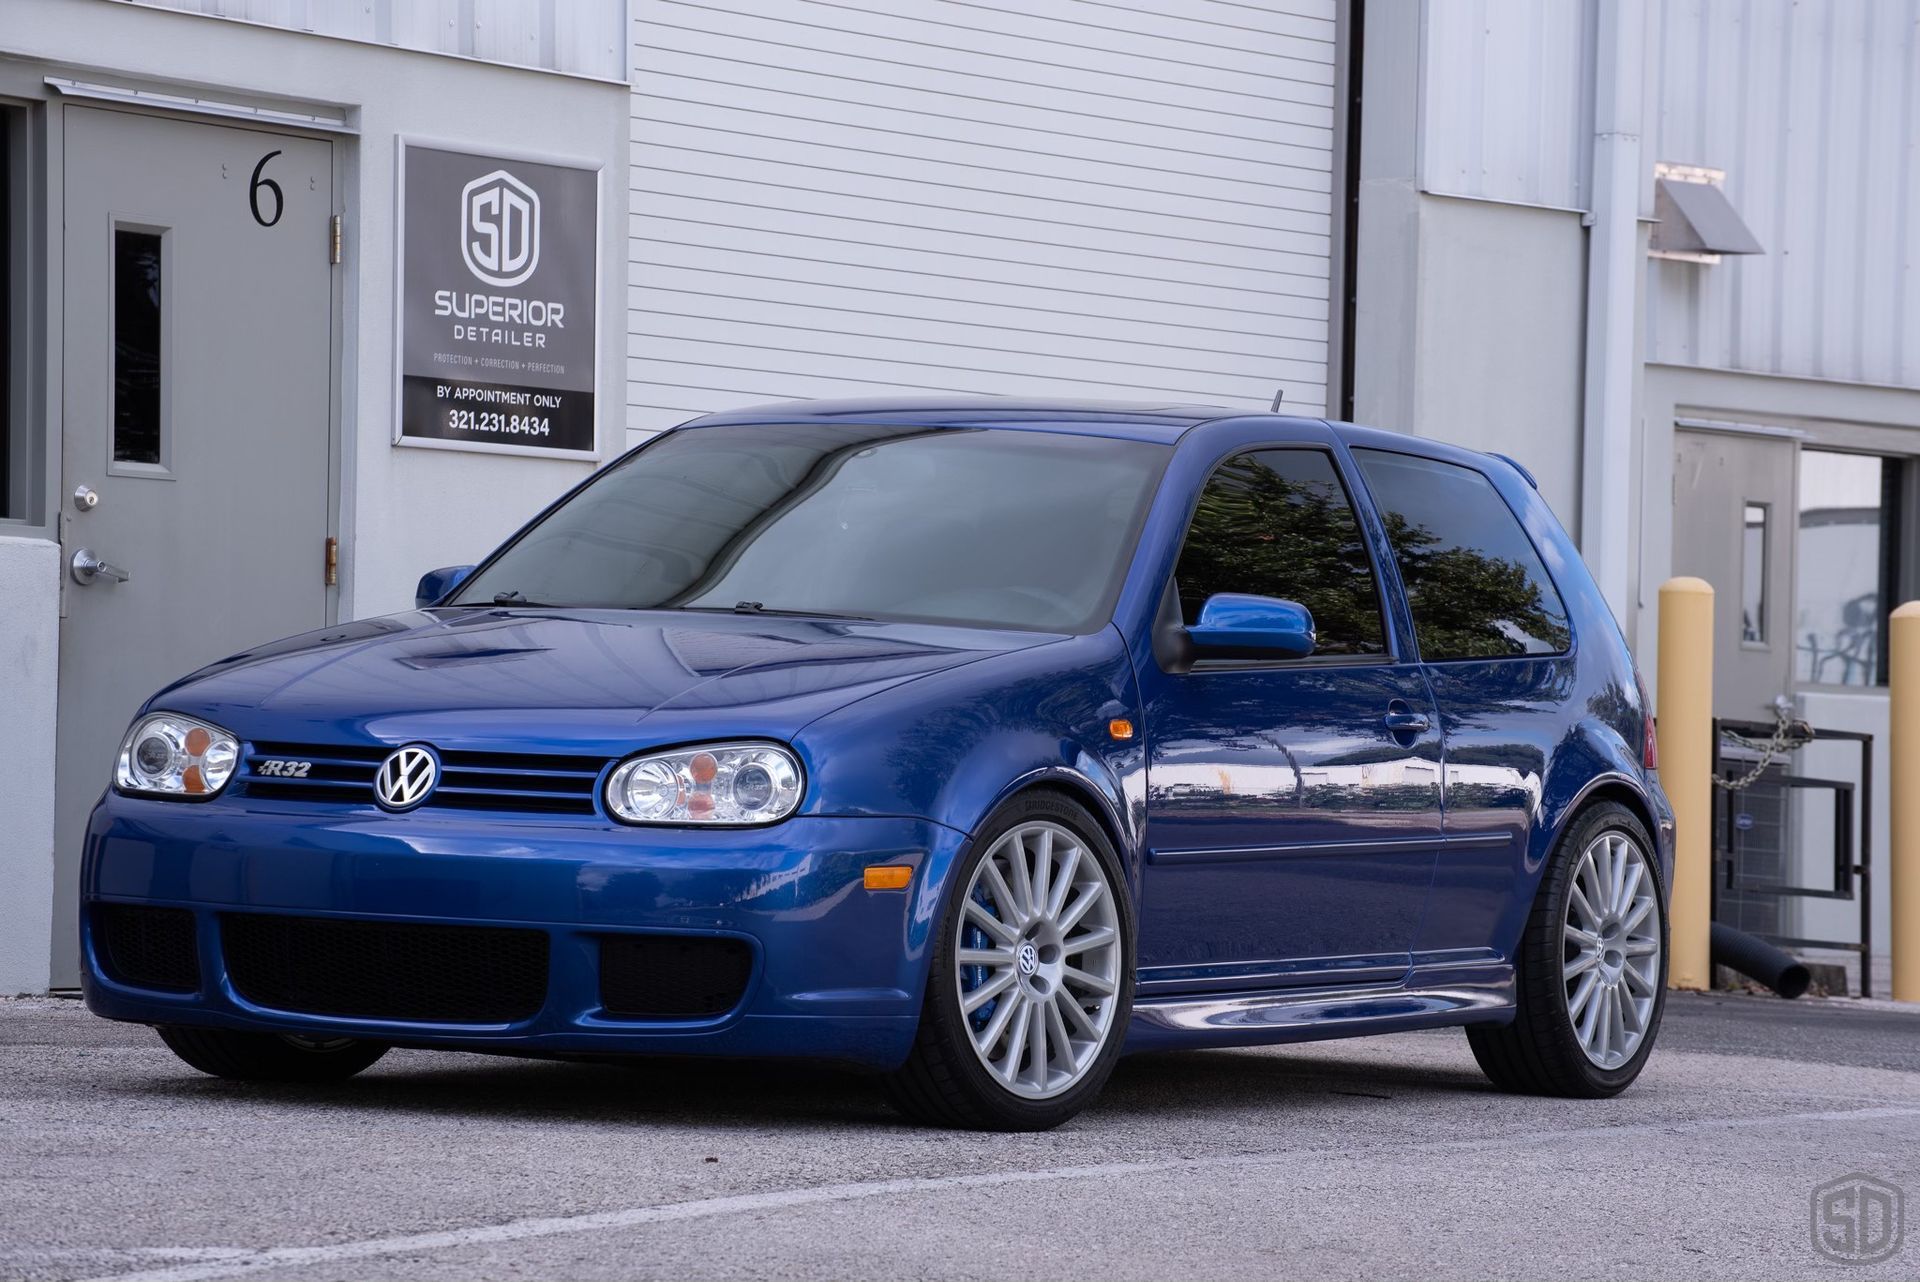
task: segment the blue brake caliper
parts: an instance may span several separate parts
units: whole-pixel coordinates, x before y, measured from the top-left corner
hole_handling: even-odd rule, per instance
[[[988,966],[975,964],[962,967],[962,990],[969,992],[987,982],[990,973]],[[982,928],[970,924],[962,935],[963,946],[970,949],[984,949],[992,946],[992,941]],[[970,1014],[969,1021],[976,1030],[985,1028],[1001,998],[994,997]],[[976,887],[972,893],[972,899],[998,920],[999,915],[983,890]]]

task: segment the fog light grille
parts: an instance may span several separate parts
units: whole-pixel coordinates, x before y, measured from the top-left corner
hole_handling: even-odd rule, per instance
[[[193,912],[184,909],[108,903],[94,905],[93,917],[99,954],[111,978],[133,986],[190,992],[200,987]]]
[[[700,1019],[725,1014],[741,1001],[751,972],[752,954],[749,945],[739,938],[660,935],[603,936],[600,947],[600,991],[603,1008],[610,1015],[658,1019]]]

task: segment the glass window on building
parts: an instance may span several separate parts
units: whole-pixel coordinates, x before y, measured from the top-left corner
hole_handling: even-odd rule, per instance
[[[1887,610],[1891,609],[1900,568],[1897,564],[1901,460],[1869,455],[1803,448],[1799,461],[1794,643],[1796,680],[1824,685],[1869,686],[1885,684]]]

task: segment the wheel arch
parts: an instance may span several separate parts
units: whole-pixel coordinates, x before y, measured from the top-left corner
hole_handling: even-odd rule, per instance
[[[1580,816],[1597,804],[1611,801],[1623,806],[1640,821],[1652,846],[1648,853],[1655,872],[1660,881],[1663,896],[1670,893],[1670,869],[1662,861],[1657,814],[1651,800],[1638,782],[1623,774],[1611,773],[1596,777],[1567,805],[1555,827],[1545,850],[1552,851]],[[1534,894],[1540,893],[1536,883]]]

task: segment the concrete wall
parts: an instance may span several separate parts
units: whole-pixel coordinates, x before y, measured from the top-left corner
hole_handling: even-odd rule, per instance
[[[58,645],[59,574],[58,548],[51,540],[0,536],[0,707],[6,708],[5,733],[0,735],[0,881],[0,995],[45,991],[49,981],[50,923],[48,909],[53,897],[54,761],[53,749]]]

